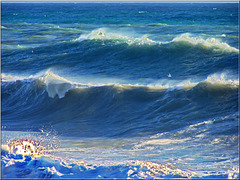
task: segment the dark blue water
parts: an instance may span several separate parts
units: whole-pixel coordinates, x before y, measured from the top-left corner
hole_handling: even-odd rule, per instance
[[[238,102],[239,80],[238,76],[239,38],[238,3],[36,3],[2,3],[1,74],[1,82],[2,168],[1,178],[145,178],[214,178],[218,179],[239,178],[239,109]]]

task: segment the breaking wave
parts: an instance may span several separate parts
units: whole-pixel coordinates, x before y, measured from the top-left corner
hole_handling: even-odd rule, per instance
[[[39,131],[39,128],[52,129],[56,129],[60,134],[74,136],[100,136],[105,136],[109,137],[122,136],[132,134],[136,136],[140,134],[152,134],[163,131],[163,132],[181,127],[168,124],[180,113],[185,113],[181,123],[183,127],[188,123],[195,120],[195,114],[193,114],[196,110],[206,108],[211,110],[213,114],[220,103],[227,101],[225,106],[236,109],[237,105],[234,101],[237,97],[239,83],[237,79],[230,79],[227,74],[222,73],[210,75],[204,80],[200,81],[186,80],[182,81],[162,79],[149,84],[131,83],[114,83],[106,81],[105,83],[81,83],[72,81],[48,71],[46,73],[39,76],[34,75],[20,80],[13,76],[7,75],[2,75],[2,94],[5,98],[2,101],[3,106],[2,113],[6,122],[16,119],[12,125],[6,127],[6,130],[14,130],[20,126],[34,131]],[[144,129],[139,121],[143,122],[152,121],[159,124],[154,128],[150,124]],[[127,128],[125,127],[128,122],[135,124]],[[119,129],[115,131],[111,130],[118,124]],[[158,120],[151,117],[158,116],[163,117]],[[205,100],[211,101],[213,105],[208,105]],[[125,115],[129,116],[128,120],[122,119]],[[101,125],[97,126],[95,121],[101,122]],[[164,114],[169,117],[165,121]],[[21,122],[16,120],[20,117],[22,118]],[[227,109],[226,108],[222,110],[223,114]],[[93,125],[94,123],[94,131],[91,131]],[[39,113],[43,118],[39,119]],[[177,99],[173,102],[173,97]],[[67,128],[62,129],[63,125]],[[200,117],[206,115],[197,115]],[[17,108],[20,113],[16,112]],[[129,106],[122,106],[126,104]]]
[[[3,144],[1,152],[2,160],[2,171],[3,175],[2,178],[77,178],[81,177],[98,179],[107,178],[141,179],[172,178],[189,178],[187,179],[196,178],[222,178],[235,179],[239,177],[239,169],[235,168],[227,172],[209,173],[187,170],[183,170],[170,163],[164,163],[162,164],[149,161],[131,160],[120,162],[113,162],[102,164],[93,164],[83,161],[75,161],[70,159],[66,160],[60,157],[54,156],[50,152],[47,154],[39,151],[44,149],[46,152],[46,148],[42,147],[36,140],[29,139],[18,139],[9,141],[7,144]],[[23,146],[28,149],[33,148],[38,149],[40,156],[34,156],[34,153],[27,153],[21,150]],[[56,147],[53,151],[59,151]],[[13,151],[13,149],[17,149],[17,151]]]
[[[185,33],[173,39],[172,42],[176,42],[181,43],[179,42],[188,43],[195,46],[201,46],[205,48],[211,49],[211,48],[215,51],[231,52],[238,53],[239,53],[239,49],[234,48],[236,47],[231,47],[229,44],[222,42],[218,39],[212,38],[203,39],[199,37],[195,37],[193,36],[189,33]]]
[[[238,17],[237,4],[212,4],[207,8],[205,3],[183,4],[162,3],[156,4],[117,4],[59,3],[55,4],[3,3],[2,36],[1,73],[1,141],[1,179],[16,178],[41,179],[45,178],[98,179],[112,178],[123,179],[181,179],[185,178],[196,179],[239,179],[239,103],[239,73],[238,66],[239,62]]]
[[[78,38],[73,41],[77,41],[81,42],[87,40],[101,40],[104,46],[104,40],[111,40],[117,43],[126,43],[129,45],[143,45],[145,44],[150,45],[173,44],[188,45],[205,48],[207,49],[211,49],[215,51],[220,51],[228,53],[239,53],[239,49],[233,47],[226,43],[222,42],[218,39],[214,38],[210,38],[204,39],[200,37],[196,37],[189,33],[185,33],[180,35],[176,37],[172,40],[163,42],[159,41],[155,41],[151,39],[149,39],[147,34],[143,35],[144,36],[137,37],[126,35],[129,34],[125,32],[121,33],[112,32],[111,30],[104,28],[102,28],[91,31],[89,34],[83,34]]]
[[[45,87],[49,97],[53,98],[57,96],[62,99],[69,90],[77,89],[81,89],[101,87],[113,87],[118,90],[125,90],[141,88],[149,91],[178,90],[176,89],[188,90],[200,86],[205,85],[206,89],[233,89],[238,88],[239,84],[239,79],[230,79],[226,73],[216,73],[208,76],[205,80],[198,82],[188,79],[189,80],[178,81],[162,79],[162,83],[160,79],[155,83],[146,84],[136,83],[114,83],[110,82],[102,83],[91,83],[91,82],[84,84],[76,82],[71,81],[65,78],[51,72],[47,71],[44,75],[40,77],[34,76],[24,77],[14,76],[3,74],[1,76],[3,82],[11,82],[20,80],[21,81],[27,81],[32,80]]]
[[[164,178],[168,177],[177,178],[190,178],[196,174],[190,171],[185,171],[178,169],[171,169],[169,165],[160,164],[151,162],[137,161],[130,161],[125,164],[121,164],[115,163],[115,165],[98,165],[100,166],[84,163],[84,162],[76,164],[70,163],[72,164],[65,163],[64,161],[52,159],[46,156],[42,156],[41,158],[35,158],[31,156],[27,156],[22,154],[18,154],[18,155],[7,152],[9,151],[2,150],[2,164],[5,168],[3,170],[4,175],[3,178],[8,178],[8,176],[12,178],[63,178],[77,178],[81,177],[90,178],[129,178],[133,179],[138,178]],[[7,172],[12,168],[12,174]],[[26,173],[26,169],[28,170]]]

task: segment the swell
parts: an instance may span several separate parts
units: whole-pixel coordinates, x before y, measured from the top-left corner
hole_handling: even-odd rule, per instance
[[[236,61],[238,58],[239,50],[220,40],[215,38],[204,38],[186,33],[175,37],[169,41],[158,41],[152,40],[146,35],[133,35],[129,37],[125,34],[113,32],[102,29],[97,29],[88,34],[83,34],[77,40],[69,41],[62,41],[49,45],[47,44],[39,47],[10,51],[4,50],[2,53],[2,67],[5,71],[24,72],[28,70],[31,74],[54,66],[68,68],[73,68],[73,71],[79,71],[85,73],[85,68],[91,73],[104,73],[110,75],[119,75],[123,72],[126,74],[133,74],[137,76],[139,71],[149,73],[142,76],[146,77],[157,76],[156,79],[165,76],[173,71],[176,72],[175,77],[204,74],[211,72],[216,72],[223,69],[221,67],[227,67],[232,70],[237,70]],[[151,67],[151,71],[144,71],[144,67]],[[118,66],[122,71],[116,71],[114,67]],[[105,34],[103,38],[99,34],[101,32]],[[176,64],[178,64],[178,68],[175,69]]]
[[[64,78],[52,73],[47,72],[45,75],[36,79],[32,78],[14,81],[2,81],[2,126],[8,125],[5,130],[19,130],[30,129],[33,131],[38,131],[42,128],[58,130],[60,134],[68,136],[131,136],[129,135],[137,136],[171,131],[185,126],[189,123],[200,122],[207,119],[226,115],[237,112],[238,84],[238,80],[220,79],[216,79],[215,75],[210,76],[204,81],[196,83],[180,83],[173,85],[150,85],[128,84],[86,84],[74,83]],[[175,117],[179,117],[177,122]]]

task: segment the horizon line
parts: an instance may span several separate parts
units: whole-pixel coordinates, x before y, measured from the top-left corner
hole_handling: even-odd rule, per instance
[[[147,1],[141,0],[132,1],[122,0],[113,1],[105,0],[85,0],[78,0],[72,1],[60,0],[54,1],[56,0],[46,0],[40,1],[28,0],[20,1],[22,0],[17,1],[5,0],[1,0],[1,3],[239,3],[239,1],[237,0],[232,0],[228,1],[224,0],[215,0],[217,1],[212,0],[192,1],[191,0],[187,1],[182,1],[174,0],[170,1],[164,0]]]

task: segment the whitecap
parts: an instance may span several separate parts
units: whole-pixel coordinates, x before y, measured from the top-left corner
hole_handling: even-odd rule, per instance
[[[200,45],[206,48],[212,48],[216,51],[232,52],[239,53],[239,50],[235,48],[230,46],[229,44],[222,42],[218,39],[212,38],[203,39],[199,37],[195,37],[193,36],[189,33],[184,33],[186,34],[182,34],[173,39],[172,42],[186,42],[196,46],[196,45]]]

